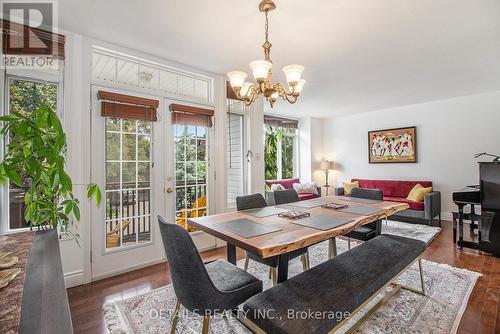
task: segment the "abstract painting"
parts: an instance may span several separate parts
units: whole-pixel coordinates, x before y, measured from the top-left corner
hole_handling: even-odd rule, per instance
[[[400,128],[372,131],[368,132],[369,163],[417,163],[416,127],[407,127],[405,128]]]

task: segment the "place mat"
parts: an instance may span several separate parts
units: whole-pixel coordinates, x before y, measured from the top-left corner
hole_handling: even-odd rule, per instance
[[[338,198],[346,201],[348,201],[360,203],[371,204],[383,202],[384,201],[379,200],[367,199],[354,197],[346,196],[342,196]]]
[[[248,219],[243,218],[216,224],[218,226],[229,231],[238,235],[244,238],[250,238],[271,233],[283,230],[280,228],[275,226],[258,223]]]
[[[325,231],[341,226],[353,221],[353,219],[344,217],[340,217],[321,215],[315,216],[295,221],[291,221],[291,223],[295,224],[309,227]]]
[[[276,215],[277,215],[284,212],[289,211],[289,210],[281,208],[274,206],[270,206],[268,207],[267,207],[242,211],[241,210],[242,213],[250,215],[255,217],[260,218]]]
[[[340,212],[353,214],[358,215],[368,216],[384,211],[384,209],[368,206],[349,206],[351,207],[344,208],[337,210]]]
[[[290,205],[302,207],[307,208],[312,208],[320,206],[329,202],[331,202],[334,200],[330,199],[320,197],[318,198],[307,200],[290,203],[287,203]]]

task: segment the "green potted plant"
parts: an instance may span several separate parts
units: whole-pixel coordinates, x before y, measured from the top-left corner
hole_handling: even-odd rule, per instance
[[[31,227],[36,226],[43,229],[52,227],[71,234],[73,233],[67,230],[68,225],[72,223],[72,216],[79,221],[80,217],[79,200],[73,195],[72,180],[65,170],[67,146],[66,137],[57,114],[49,107],[44,105],[30,112],[14,112],[8,115],[0,116],[0,121],[4,122],[0,134],[4,137],[6,144],[6,151],[0,166],[0,182],[4,184],[9,180],[17,186],[26,188],[24,217],[27,224]],[[101,201],[101,192],[97,184],[88,184],[87,189],[87,197],[95,199],[98,206]]]

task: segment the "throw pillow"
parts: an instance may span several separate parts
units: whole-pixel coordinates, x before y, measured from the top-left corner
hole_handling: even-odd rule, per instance
[[[359,188],[359,182],[357,181],[354,182],[348,183],[344,183],[343,181],[344,195],[349,196],[353,188]]]
[[[313,182],[309,183],[305,183],[301,184],[299,183],[295,183],[293,184],[293,188],[298,194],[305,193],[311,193],[317,195],[318,195],[317,186],[316,182]]]
[[[272,192],[273,191],[280,191],[285,190],[284,186],[278,183],[274,183],[276,184],[272,184],[270,188]]]
[[[425,188],[421,185],[420,184],[416,184],[412,189],[409,194],[408,193],[407,200],[408,200],[416,202],[421,202],[424,200],[425,194],[432,192],[432,187]]]

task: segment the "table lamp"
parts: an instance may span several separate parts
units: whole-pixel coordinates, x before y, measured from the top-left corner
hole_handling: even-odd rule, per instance
[[[321,170],[324,170],[325,174],[325,183],[324,187],[326,188],[327,196],[328,194],[328,187],[330,187],[329,183],[328,182],[328,178],[329,170],[332,169],[333,169],[333,161],[323,160],[325,161],[322,161],[320,166]]]

